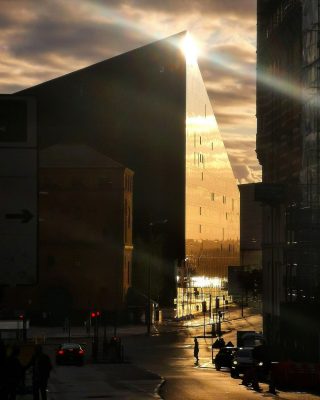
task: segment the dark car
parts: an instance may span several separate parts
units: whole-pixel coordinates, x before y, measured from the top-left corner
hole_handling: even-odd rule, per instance
[[[231,364],[235,353],[237,349],[238,348],[232,347],[224,347],[219,350],[214,360],[216,370],[218,370],[219,371],[222,367],[231,368]]]
[[[56,364],[60,365],[62,364],[83,365],[84,361],[84,356],[85,352],[81,345],[76,343],[66,343],[59,345],[59,346],[56,352]]]
[[[264,372],[265,362],[254,359],[253,354],[253,348],[249,347],[244,347],[240,348],[236,351],[232,360],[231,369],[231,377],[235,378],[249,369],[255,367],[257,368],[257,372],[259,375]]]

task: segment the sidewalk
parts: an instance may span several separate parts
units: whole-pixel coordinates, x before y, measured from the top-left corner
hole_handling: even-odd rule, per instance
[[[124,363],[93,363],[91,357],[91,335],[89,338],[84,327],[73,327],[71,331],[71,342],[78,342],[86,344],[87,352],[87,361],[83,367],[74,369],[74,367],[64,366],[54,366],[49,380],[48,391],[48,400],[61,400],[100,399],[104,398],[138,400],[161,398],[158,393],[161,385],[164,381],[162,377],[156,374],[139,367],[132,363],[128,360]],[[68,342],[69,334],[60,327],[31,327],[28,333],[28,339],[35,339],[40,343],[44,343],[44,351],[49,354],[52,359],[54,359],[54,352],[58,343]],[[143,325],[135,326],[124,326],[117,329],[117,335],[124,337],[124,336],[145,335],[147,328]],[[33,400],[32,394],[21,396],[16,399]],[[31,377],[29,373],[26,380],[27,386],[31,386]],[[107,332],[108,339],[113,335],[114,331],[110,328]]]
[[[48,387],[48,400],[76,400],[92,398],[100,399],[105,398],[119,399],[138,400],[161,398],[158,394],[158,390],[163,382],[162,378],[157,375],[141,369],[133,365],[109,365],[102,368],[98,365],[90,366],[85,366],[77,371],[77,381],[69,381],[68,383],[61,381],[61,374],[66,373],[62,370],[54,369],[51,375]],[[17,400],[33,400],[32,394],[17,396]]]

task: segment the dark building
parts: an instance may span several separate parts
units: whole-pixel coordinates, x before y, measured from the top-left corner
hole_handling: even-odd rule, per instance
[[[6,290],[5,302],[10,309],[23,310],[29,316],[39,319],[42,315],[48,323],[60,322],[66,317],[76,317],[82,320],[93,310],[107,311],[106,315],[123,310],[126,303],[126,293],[131,286],[132,272],[132,202],[133,172],[127,168],[85,145],[54,145],[40,151],[39,190],[39,273],[37,286],[11,289]]]
[[[257,153],[263,172],[263,182],[256,193],[256,198],[264,204],[263,225],[264,318],[264,331],[269,342],[279,355],[300,360],[320,360],[320,322],[318,310],[320,298],[319,207],[320,174],[319,161],[319,130],[317,101],[319,82],[318,68],[319,64],[319,1],[283,0],[258,0],[257,83]]]
[[[262,269],[262,208],[260,203],[255,201],[255,190],[256,184],[252,183],[250,184],[243,184],[239,185],[240,197],[240,265],[247,267],[250,269]]]
[[[262,301],[262,211],[262,207],[260,203],[255,201],[255,194],[256,182],[249,184],[243,184],[239,185],[240,197],[240,266],[230,266],[228,270],[228,284],[229,294],[232,295],[234,300],[253,307],[257,310],[261,311]]]
[[[198,269],[202,276],[218,277],[220,283],[227,278],[227,264],[237,264],[239,255],[238,210],[238,191],[228,158],[224,148],[196,60],[189,57],[188,46],[185,46],[187,57],[181,49],[187,41],[186,33],[176,35],[25,90],[19,93],[35,97],[38,104],[38,125],[40,149],[56,144],[87,144],[131,169],[135,172],[133,235],[135,249],[133,257],[133,284],[142,292],[146,293],[148,276],[147,270],[151,263],[151,290],[152,298],[163,303],[172,302],[175,292],[177,268],[188,256],[195,276]],[[227,221],[227,228],[221,226],[222,220]]]

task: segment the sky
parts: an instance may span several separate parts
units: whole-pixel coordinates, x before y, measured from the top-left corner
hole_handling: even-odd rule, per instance
[[[255,107],[256,35],[256,0],[0,0],[0,93],[11,93],[62,75],[180,32],[185,30],[189,31],[198,47],[198,62],[229,157],[235,175],[239,183],[249,183],[261,180],[261,169],[256,158],[255,147],[256,126]]]

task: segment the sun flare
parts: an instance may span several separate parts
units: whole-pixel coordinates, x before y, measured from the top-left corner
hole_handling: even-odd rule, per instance
[[[192,36],[188,33],[186,33],[185,37],[184,37],[182,45],[182,49],[186,59],[187,64],[193,64],[197,63],[198,53],[197,45],[196,44]]]

